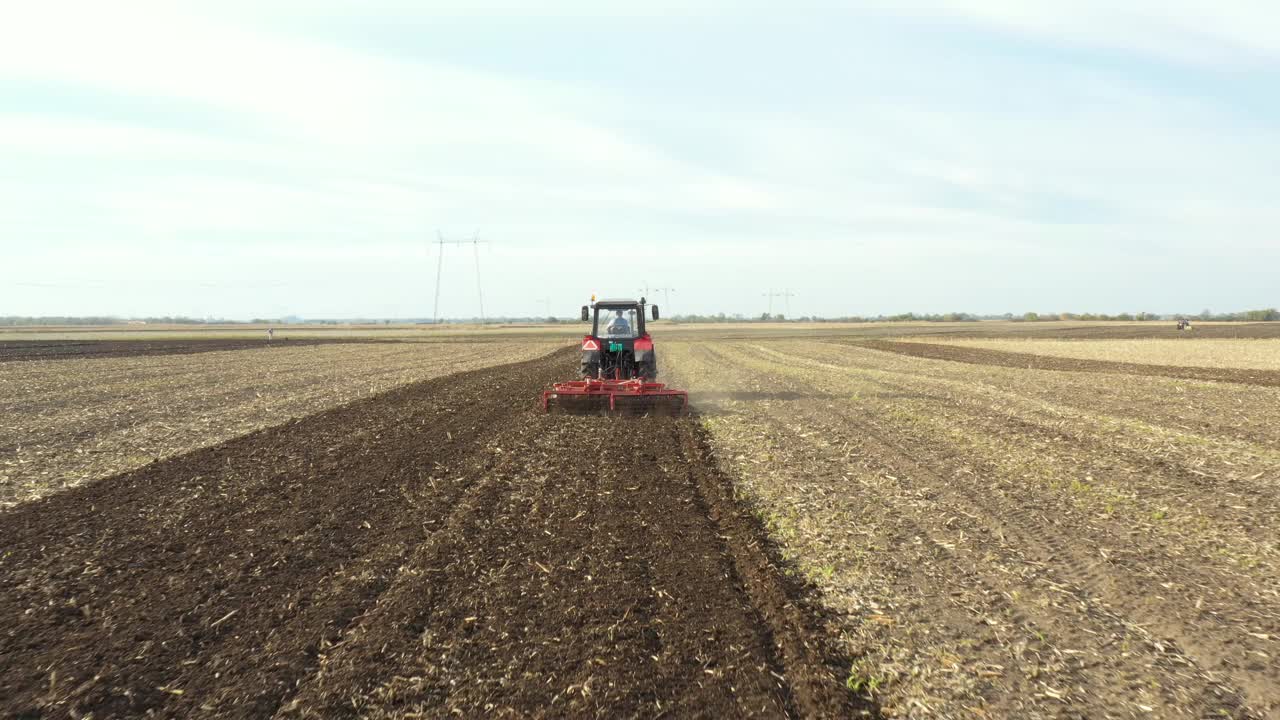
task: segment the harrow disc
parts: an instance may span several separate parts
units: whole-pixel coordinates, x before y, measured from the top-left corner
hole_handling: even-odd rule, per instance
[[[587,379],[587,380],[558,383],[542,394],[542,406],[548,412],[575,414],[651,415],[680,415],[687,410],[688,400],[686,391],[669,389],[663,384],[639,380],[611,380]]]
[[[560,394],[553,392],[544,395],[543,404],[544,408],[548,413],[582,415],[605,414],[611,412],[608,396],[594,396],[574,394]]]

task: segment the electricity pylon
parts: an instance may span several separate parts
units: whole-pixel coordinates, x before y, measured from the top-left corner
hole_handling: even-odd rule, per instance
[[[439,324],[439,304],[443,262],[444,245],[464,246],[469,244],[473,246],[475,261],[477,289],[481,322],[485,323],[485,317],[483,305],[483,295],[480,271],[478,248],[481,243],[487,244],[491,241],[479,239],[477,230],[470,239],[446,240],[438,230],[437,240],[432,242],[438,245],[439,249],[437,271],[437,278],[433,311],[433,324]]]

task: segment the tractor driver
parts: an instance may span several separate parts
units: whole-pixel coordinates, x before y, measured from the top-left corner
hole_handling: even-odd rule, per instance
[[[626,337],[631,334],[629,321],[623,315],[623,310],[615,310],[616,315],[609,323],[606,329],[607,334],[612,337]]]

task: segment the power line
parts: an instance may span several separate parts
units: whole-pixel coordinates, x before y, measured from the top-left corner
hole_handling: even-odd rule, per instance
[[[433,324],[439,324],[439,303],[442,280],[443,254],[445,245],[463,246],[468,244],[473,246],[475,261],[477,289],[481,322],[485,323],[485,315],[483,305],[483,289],[481,280],[478,247],[481,243],[489,244],[491,241],[479,239],[478,229],[471,238],[453,240],[445,239],[442,233],[437,230],[437,240],[432,242],[439,247],[438,253],[437,274],[434,305],[433,310]]]
[[[762,297],[767,297],[769,301],[768,310],[768,315],[773,316],[772,302],[775,297],[780,297],[785,299],[786,307],[786,316],[790,317],[791,314],[789,304],[790,298],[796,296],[789,289],[782,291],[776,291],[771,289],[766,293],[762,293]]]
[[[297,287],[298,283],[288,282],[245,283],[241,282],[228,283],[216,282],[191,282],[178,280],[149,282],[150,285],[171,285],[188,289],[194,287],[214,289],[245,289],[254,290],[280,288]],[[12,282],[6,283],[13,286],[64,289],[86,289],[90,290],[132,288],[136,287],[136,283],[120,282],[104,282],[95,280],[82,282]]]
[[[773,298],[780,295],[771,289],[766,293],[762,293],[762,297],[768,297],[768,307],[767,314],[772,317],[772,306]]]
[[[478,237],[478,229],[473,236],[473,249],[476,272],[477,291],[478,295],[479,307],[482,324],[485,322],[485,316],[483,304],[483,296],[478,249],[480,241]]]
[[[652,292],[664,292],[664,303],[667,307],[667,316],[671,316],[669,296],[670,292],[675,292],[675,288],[665,287],[650,287],[646,285],[644,288],[638,288],[638,292],[642,292],[646,297]]]

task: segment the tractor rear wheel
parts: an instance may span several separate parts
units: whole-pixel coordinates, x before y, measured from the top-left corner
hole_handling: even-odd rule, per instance
[[[647,381],[652,381],[657,378],[658,372],[656,358],[651,359],[637,364],[637,375]]]

